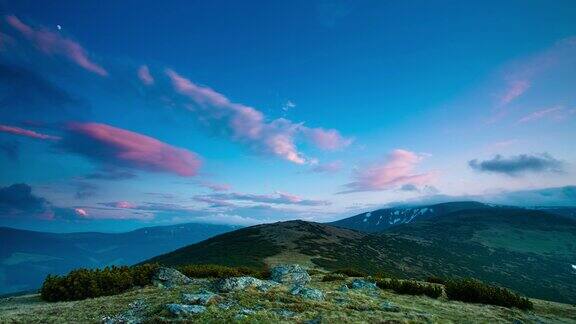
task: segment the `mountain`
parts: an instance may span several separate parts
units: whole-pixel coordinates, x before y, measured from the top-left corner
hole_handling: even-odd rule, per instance
[[[192,263],[214,263],[227,265],[260,267],[285,262],[302,264],[330,270],[347,267],[352,267],[372,273],[383,272],[401,277],[422,278],[433,275],[446,277],[453,276],[473,277],[510,288],[532,297],[564,302],[576,302],[576,273],[574,263],[576,254],[576,220],[536,210],[502,207],[462,209],[453,204],[453,210],[437,217],[423,217],[418,220],[391,228],[381,233],[366,233],[325,224],[297,221],[260,225],[229,232],[148,260],[168,265]]]
[[[337,221],[329,223],[330,225],[367,232],[379,232],[391,227],[412,222],[419,219],[435,217],[462,210],[471,209],[476,209],[491,208],[491,206],[483,203],[471,201],[466,201],[462,202],[457,202],[443,203],[425,206],[411,207],[398,207],[382,209],[364,213]]]
[[[98,233],[94,232],[78,233],[50,233],[21,230],[4,227],[0,227],[0,294],[35,289],[39,287],[47,274],[62,274],[79,267],[102,267],[108,265],[128,265],[136,263],[153,256],[233,230],[239,228],[235,226],[190,223],[185,224],[144,228],[124,233]]]

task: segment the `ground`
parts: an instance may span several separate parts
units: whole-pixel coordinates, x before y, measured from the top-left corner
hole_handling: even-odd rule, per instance
[[[322,290],[327,297],[322,301],[306,300],[291,294],[287,286],[280,286],[264,292],[254,289],[222,294],[223,299],[217,303],[207,306],[207,312],[178,319],[182,321],[199,322],[238,322],[261,323],[302,322],[315,320],[320,323],[379,322],[388,321],[402,323],[469,323],[473,322],[488,323],[576,323],[576,306],[538,300],[533,300],[535,307],[533,311],[524,311],[494,306],[449,301],[444,298],[434,299],[422,296],[399,295],[392,292],[378,289],[372,290],[339,290],[346,281],[321,282],[322,274],[314,275],[310,286]],[[69,302],[48,303],[41,301],[38,295],[29,295],[9,298],[0,300],[0,323],[99,323],[106,316],[113,316],[124,312],[130,308],[130,304],[141,299],[146,306],[143,315],[145,322],[157,323],[175,320],[168,312],[165,305],[169,303],[180,303],[182,293],[196,292],[202,289],[212,289],[212,281],[199,279],[196,283],[171,289],[152,287],[137,289],[119,295]],[[386,311],[382,305],[387,302],[391,305],[399,307],[399,311]],[[228,310],[222,307],[230,304]]]

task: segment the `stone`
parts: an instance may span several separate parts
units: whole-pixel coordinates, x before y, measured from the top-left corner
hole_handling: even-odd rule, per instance
[[[222,298],[220,296],[209,291],[202,291],[198,293],[186,293],[182,294],[182,302],[186,304],[190,304],[207,305],[207,304],[216,302]]]
[[[291,290],[292,295],[297,295],[305,299],[316,300],[323,300],[324,298],[324,294],[321,290],[313,288],[303,287],[296,287]]]
[[[347,292],[349,291],[349,287],[345,284],[343,285],[337,289],[339,290],[337,291],[343,292]]]
[[[139,299],[129,304],[127,310],[115,316],[104,316],[101,321],[104,324],[138,324],[144,321],[143,317],[145,310],[147,306],[144,300]]]
[[[206,307],[201,305],[194,305],[174,304],[167,304],[166,306],[168,310],[172,315],[176,316],[189,315],[198,314],[202,313],[206,311]]]
[[[385,301],[380,304],[380,308],[385,311],[390,312],[398,312],[400,311],[400,307],[388,301]]]
[[[279,285],[278,283],[271,281],[257,279],[252,277],[245,276],[243,277],[236,277],[221,279],[217,284],[218,290],[222,292],[228,292],[242,290],[251,287],[256,288],[262,291],[266,291],[275,286]]]
[[[283,309],[278,309],[273,311],[278,314],[278,315],[284,318],[288,318],[295,317],[297,313],[289,310]]]
[[[192,283],[192,280],[180,272],[174,269],[165,267],[159,267],[153,275],[152,282],[155,285],[161,287],[171,288],[176,286],[185,285]]]
[[[304,268],[297,264],[293,264],[289,265],[280,265],[276,266],[271,269],[271,280],[279,283],[294,286],[304,286],[311,281],[311,277]]]
[[[377,289],[377,286],[375,282],[368,281],[363,279],[354,279],[351,284],[351,288],[354,289]]]

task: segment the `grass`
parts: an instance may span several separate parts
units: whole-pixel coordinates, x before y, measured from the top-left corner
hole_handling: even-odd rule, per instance
[[[450,301],[443,298],[435,299],[422,296],[400,295],[388,290],[376,290],[370,291],[350,290],[346,292],[339,291],[343,281],[322,282],[323,275],[314,275],[311,286],[320,289],[326,293],[326,299],[322,301],[305,300],[290,294],[287,287],[281,286],[264,293],[252,289],[221,295],[227,300],[235,300],[237,304],[227,310],[219,308],[215,305],[209,306],[207,312],[193,317],[194,321],[205,323],[231,322],[291,323],[320,318],[322,323],[371,322],[380,322],[387,320],[416,323],[433,322],[479,322],[502,323],[518,320],[524,322],[544,322],[571,323],[576,316],[576,307],[570,305],[534,300],[534,310],[529,312],[495,306]],[[119,295],[94,298],[80,301],[49,303],[41,301],[38,295],[23,296],[0,300],[0,323],[32,323],[47,322],[70,323],[84,322],[97,323],[105,316],[117,314],[127,309],[129,304],[138,299],[143,299],[147,305],[146,316],[152,322],[160,322],[170,318],[165,309],[165,304],[179,302],[181,293],[198,291],[203,288],[210,288],[210,281],[172,289],[164,289],[149,287],[129,291]],[[401,312],[387,312],[381,309],[380,304],[386,300],[400,307]],[[253,309],[255,313],[243,319],[235,318],[242,307]],[[285,318],[278,314],[277,310],[288,310],[296,313],[293,318]]]

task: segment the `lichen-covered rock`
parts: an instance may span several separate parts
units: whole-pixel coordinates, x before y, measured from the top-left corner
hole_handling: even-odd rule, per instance
[[[289,265],[280,265],[276,266],[271,269],[271,280],[280,283],[293,286],[304,286],[311,281],[311,277],[304,268],[297,264],[293,264]]]
[[[388,301],[385,301],[381,303],[380,308],[385,311],[390,312],[399,312],[401,308],[392,303]]]
[[[377,289],[377,286],[375,282],[368,281],[363,279],[354,279],[351,284],[351,288],[354,289]]]
[[[182,294],[182,302],[186,304],[194,304],[205,305],[217,302],[217,301],[222,300],[220,296],[209,291],[204,290],[198,293],[186,293]]]
[[[189,315],[198,314],[202,313],[206,311],[206,307],[201,305],[194,305],[174,304],[167,304],[166,306],[168,310],[172,315],[177,316]]]
[[[281,317],[286,318],[291,318],[296,316],[298,314],[294,312],[286,309],[277,309],[273,311],[276,313]]]
[[[227,278],[220,280],[217,284],[218,290],[222,292],[228,292],[242,290],[251,287],[258,289],[262,291],[266,291],[273,287],[278,285],[278,283],[271,281],[265,280],[261,280],[253,277],[246,276],[242,277],[237,277]]]
[[[104,316],[101,321],[104,324],[138,324],[144,322],[144,313],[146,309],[147,305],[143,300],[139,299],[129,304],[127,310],[117,315],[113,316]]]
[[[338,291],[343,292],[347,292],[349,291],[349,287],[345,284],[342,285],[342,286],[338,288]]]
[[[318,289],[306,287],[293,287],[291,291],[292,295],[297,295],[305,299],[316,300],[323,300],[324,298],[324,293]]]
[[[153,276],[152,281],[153,284],[160,287],[164,287],[169,288],[177,286],[184,285],[192,283],[192,280],[180,272],[174,269],[165,267],[161,267],[156,270]]]

